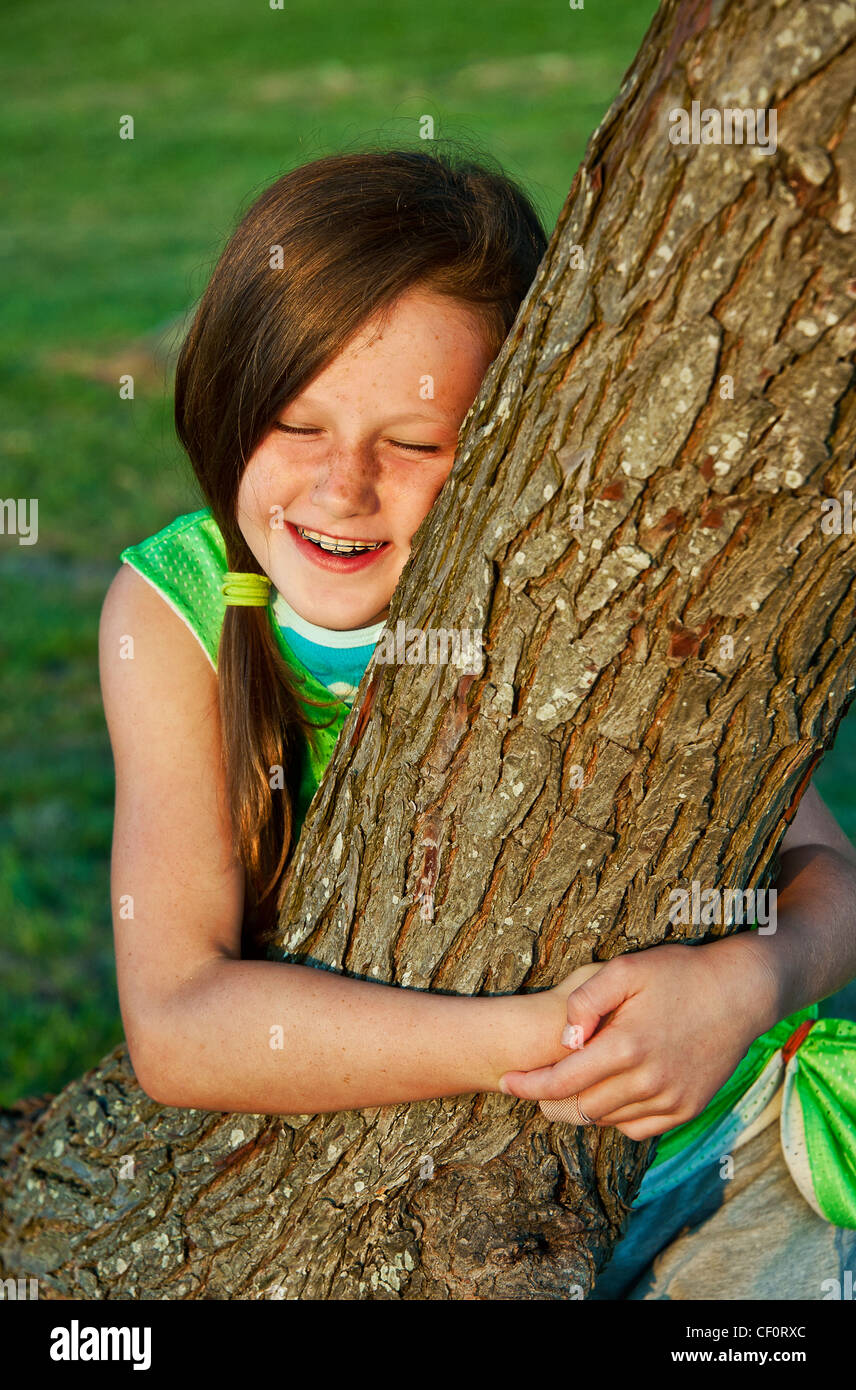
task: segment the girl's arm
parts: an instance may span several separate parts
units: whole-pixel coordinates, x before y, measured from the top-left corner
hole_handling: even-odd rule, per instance
[[[104,600],[99,635],[101,686],[115,763],[116,797],[111,882],[120,1007],[132,1062],[142,1088],[161,1104],[250,1113],[313,1113],[493,1090],[507,1068],[545,1066],[566,1054],[560,1043],[568,989],[499,997],[455,997],[364,982],[302,965],[240,959],[244,871],[234,855],[222,768],[216,676],[192,633],[152,587],[128,566],[121,567]],[[133,636],[133,659],[121,659],[121,640]]]
[[[749,969],[756,966],[766,973],[772,985],[772,1008],[762,1020],[762,1033],[781,1018],[837,992],[856,976],[856,850],[822,800],[813,783],[804,791],[795,818],[782,840],[779,876],[775,884],[777,892],[777,930],[768,936],[750,932],[726,939],[732,950],[743,952]]]
[[[515,1071],[504,1078],[512,1094],[529,1099],[560,1099],[578,1093],[583,1110],[597,1122],[614,1126],[637,1141],[665,1132],[695,1117],[726,1081],[752,1041],[788,1015],[835,992],[856,976],[856,851],[810,785],[782,842],[775,932],[763,935],[751,930],[698,946],[664,945],[614,959],[568,996],[568,1021],[580,1029],[586,1044],[558,1064],[531,1071]]]

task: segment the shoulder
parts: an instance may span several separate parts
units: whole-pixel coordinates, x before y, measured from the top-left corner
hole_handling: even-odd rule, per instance
[[[178,691],[190,681],[208,694],[216,685],[217,677],[208,653],[190,626],[163,598],[156,588],[128,564],[122,564],[111,582],[102,604],[99,626],[99,660],[102,688],[105,697],[129,690],[128,677],[133,673],[133,685],[162,693],[172,686]]]
[[[198,787],[200,769],[218,766],[220,733],[217,676],[204,650],[187,626],[140,575],[124,564],[112,580],[102,607],[98,638],[99,679],[104,714],[113,753],[117,788],[134,808],[151,807],[146,798],[171,802],[176,796],[174,777],[185,772]]]

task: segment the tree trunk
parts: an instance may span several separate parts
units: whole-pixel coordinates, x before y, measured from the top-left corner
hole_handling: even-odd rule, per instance
[[[856,341],[856,118],[856,4],[666,0],[614,104],[590,142],[533,287],[466,421],[455,469],[419,532],[392,604],[389,628],[484,629],[486,660],[477,675],[442,664],[371,664],[301,837],[273,954],[407,987],[475,994],[547,987],[584,962],[705,931],[669,925],[669,890],[682,885],[763,887],[775,873],[775,851],[823,749],[829,745],[856,686],[854,535],[846,513],[837,535],[821,501],[856,493],[852,354]],[[549,1124],[537,1105],[492,1093],[318,1116],[243,1116],[160,1108],[138,1089],[123,1046],[36,1114],[6,1117],[3,1272],[40,1277],[43,1296],[98,1298],[581,1298],[607,1258],[654,1148],[616,1132]],[[778,146],[670,143],[671,108],[775,108]]]

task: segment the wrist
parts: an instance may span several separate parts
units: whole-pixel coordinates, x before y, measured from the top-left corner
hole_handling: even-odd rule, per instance
[[[746,1022],[747,1045],[772,1027],[789,1012],[785,999],[784,985],[774,952],[770,949],[772,937],[758,938],[756,932],[746,931],[709,943],[700,949],[716,952],[711,958],[719,974],[723,974],[723,985],[734,1013]]]
[[[480,1089],[501,1092],[499,1081],[504,1072],[531,1070],[551,1063],[561,1056],[560,1036],[566,1020],[566,1002],[552,988],[527,994],[504,996],[492,1001],[497,1007],[483,1069],[486,1082]]]

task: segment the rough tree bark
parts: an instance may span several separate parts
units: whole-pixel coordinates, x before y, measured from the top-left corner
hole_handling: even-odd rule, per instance
[[[454,471],[417,537],[389,616],[414,628],[485,628],[486,667],[474,677],[441,665],[370,666],[298,847],[275,954],[409,987],[492,993],[551,985],[579,964],[680,936],[667,922],[668,890],[684,883],[754,887],[770,882],[781,837],[856,685],[853,532],[826,534],[820,503],[856,487],[852,354],[856,339],[856,118],[856,4],[667,1],[658,13],[614,104],[591,140],[532,290],[465,423]],[[122,1047],[35,1114],[5,1114],[3,1273],[40,1276],[43,1296],[101,1298],[570,1298],[586,1292],[612,1246],[653,1149],[617,1133],[548,1124],[536,1105],[493,1093],[320,1116],[239,1116],[160,1108],[139,1091]],[[671,144],[669,111],[691,104],[776,109],[779,147]]]

